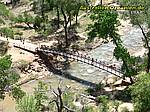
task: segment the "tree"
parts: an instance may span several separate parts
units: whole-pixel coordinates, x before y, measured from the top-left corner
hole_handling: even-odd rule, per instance
[[[150,46],[149,44],[150,40],[149,42],[150,38],[149,40],[150,36],[150,30],[149,32],[150,24],[150,1],[148,0],[120,0],[121,4],[124,5],[128,5],[128,6],[132,5],[143,6],[144,8],[144,10],[137,10],[133,11],[129,10],[128,13],[127,15],[126,13],[126,17],[130,17],[131,21],[131,22],[133,25],[137,25],[140,28],[143,35],[142,39],[144,43],[144,47],[148,50],[147,57],[147,63],[146,72],[149,73],[150,67]],[[144,24],[146,24],[148,29],[148,32],[144,31],[144,27],[143,29]]]
[[[17,82],[19,78],[20,78],[18,74],[17,74],[9,68],[11,68],[12,61],[11,60],[11,56],[9,55],[7,55],[1,58],[0,59],[0,98],[4,98],[4,94],[6,90],[7,92],[7,89],[11,89],[8,87],[10,87]]]
[[[15,83],[19,80],[20,76],[12,69],[11,68],[12,61],[11,60],[11,56],[9,55],[7,55],[1,58],[0,59],[0,98],[4,99],[2,98],[4,98],[4,93],[7,91],[11,91],[11,93],[13,96],[17,101],[22,98],[25,94],[21,89],[21,88],[16,86]]]
[[[130,56],[130,55],[126,48],[124,47],[120,38],[120,36],[117,32],[117,27],[120,24],[117,18],[118,16],[117,12],[113,11],[101,10],[103,11],[97,10],[93,10],[93,12],[90,17],[94,23],[89,25],[88,29],[89,31],[88,35],[89,35],[87,42],[89,41],[90,42],[97,36],[107,41],[108,43],[109,39],[111,42],[112,40],[115,45],[116,46],[114,50],[114,56],[115,56],[117,60],[121,60],[123,63],[122,68],[123,74],[124,72],[124,77],[130,77],[131,84],[132,82],[133,84],[132,76],[137,74],[137,72],[135,68],[134,69],[135,63],[135,58]]]
[[[27,13],[28,12],[23,12],[25,13],[19,15],[13,19],[14,23],[24,23],[30,28],[34,28],[30,25],[34,23],[34,17]]]
[[[60,27],[60,9],[61,3],[60,5],[61,0],[47,0],[48,3],[50,8],[51,9],[56,9],[57,15],[57,29],[61,28]],[[50,11],[51,11],[51,10],[50,10]]]
[[[16,101],[18,101],[22,99],[26,94],[24,91],[22,91],[20,87],[14,86],[13,85],[11,92],[11,93],[14,99],[15,97]]]
[[[37,101],[33,95],[29,95],[31,96],[24,96],[18,103],[18,104],[17,108],[18,112],[40,112],[39,108],[37,106]]]
[[[38,109],[39,110],[43,110],[41,109],[45,106],[44,105],[48,98],[46,94],[47,90],[48,89],[46,84],[40,81],[38,84],[38,86],[39,87],[35,88],[34,94],[36,101],[36,105]]]
[[[77,16],[78,12],[76,12],[77,8],[76,10],[76,1],[74,0],[63,0],[59,3],[61,4],[60,9],[63,16],[64,22],[65,37],[66,48],[67,47],[69,46],[68,38],[67,35],[68,35],[68,31],[67,27],[69,22],[71,23],[71,20],[75,13],[75,11]]]
[[[137,81],[132,85],[129,87],[129,89],[131,92],[132,101],[133,101],[135,109],[134,107],[134,110],[136,112],[149,112],[150,110],[150,98],[149,100],[150,96],[150,89],[146,89],[149,88],[150,88],[150,74],[146,73],[147,74],[140,74],[140,76],[139,76]]]
[[[5,36],[7,37],[5,38],[10,38],[14,39],[14,33],[13,29],[6,27],[4,27],[0,29],[0,33]]]
[[[0,2],[0,25],[3,24],[5,24],[5,20],[7,20],[12,17],[12,15],[5,5]]]

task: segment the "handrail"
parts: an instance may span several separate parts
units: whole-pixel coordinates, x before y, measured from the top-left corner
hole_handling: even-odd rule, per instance
[[[85,55],[83,55],[77,52],[68,51],[64,52],[59,50],[46,48],[39,48],[37,47],[36,49],[32,49],[24,45],[22,45],[18,44],[20,45],[15,45],[13,46],[27,51],[33,53],[42,52],[47,53],[45,54],[49,55],[49,53],[58,55],[70,58],[70,59],[74,59],[74,60],[82,62],[95,67],[99,69],[103,70],[114,75],[119,76],[117,77],[122,77],[123,75],[122,71],[121,70],[114,67],[114,68],[103,63],[107,63],[106,62],[95,59]]]

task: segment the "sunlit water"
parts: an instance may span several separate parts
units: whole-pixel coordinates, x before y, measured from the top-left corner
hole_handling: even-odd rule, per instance
[[[78,62],[73,62],[71,65],[70,69],[68,71],[71,75],[94,83],[98,83],[104,76],[109,75],[111,75],[102,70],[98,69],[86,64]],[[140,29],[135,27],[127,26],[123,31],[121,38],[122,38],[124,44],[128,49],[131,54],[138,52],[143,48],[143,44],[141,38],[143,36]],[[106,44],[103,44],[99,47],[89,52],[89,56],[93,57],[93,58],[108,62],[109,63],[115,63],[119,68],[122,62],[116,61],[116,60],[113,56],[113,54],[114,46],[112,42],[110,42]],[[64,84],[61,85],[65,85],[69,84],[71,86],[75,86],[73,87],[78,88],[77,92],[79,90],[81,89],[78,89],[84,87],[80,85],[80,84],[73,81],[67,80],[66,79],[59,76],[57,79],[56,76],[53,76],[49,79],[42,80],[50,85],[53,84],[54,88],[58,86],[58,79],[60,78],[64,80]],[[7,95],[4,101],[2,102],[0,102],[0,112],[15,112],[15,102]],[[22,88],[24,90],[28,93],[30,94],[33,93],[35,87],[37,87],[37,82],[39,81],[32,81],[28,83],[23,85]]]
[[[74,76],[79,77],[81,78],[89,81],[98,83],[104,76],[108,75],[110,74],[102,70],[100,70],[96,68],[86,64],[78,62],[75,62],[71,67],[70,71],[69,69],[68,71]],[[140,51],[143,47],[143,43],[141,37],[143,37],[143,36],[140,29],[136,27],[132,27],[129,25],[124,31],[122,36],[121,34],[121,36],[123,43],[130,53],[131,54],[133,54]],[[109,42],[109,43],[101,45],[101,46],[95,49],[90,52],[89,51],[89,56],[93,57],[93,58],[108,62],[109,63],[115,63],[117,67],[119,67],[121,66],[121,62],[117,61],[113,56],[113,51],[115,46],[114,46],[112,42]]]

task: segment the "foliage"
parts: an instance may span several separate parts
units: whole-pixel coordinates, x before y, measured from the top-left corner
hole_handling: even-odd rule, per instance
[[[34,19],[33,16],[32,16],[26,12],[24,12],[24,13],[19,15],[12,20],[16,23],[24,23],[28,25],[28,27],[32,28],[31,27],[30,24],[33,24],[34,23]]]
[[[4,56],[6,53],[8,49],[8,42],[0,41],[0,56]]]
[[[40,112],[40,111],[37,106],[37,101],[34,96],[30,95],[31,96],[25,96],[20,100],[19,100],[17,108],[18,112]]]
[[[98,11],[100,10],[93,10],[93,12],[90,17],[91,19],[94,23],[89,25],[87,29],[88,30],[89,30],[88,36],[89,35],[87,42],[91,42],[97,36],[107,41],[111,40],[116,46],[114,50],[114,56],[115,56],[117,60],[119,60],[123,61],[122,70],[124,74],[124,76],[130,77],[132,84],[133,82],[131,76],[136,75],[137,73],[137,72],[134,66],[135,66],[135,58],[131,56],[130,55],[126,48],[124,47],[120,38],[120,35],[116,32],[118,31],[117,26],[121,25],[120,24],[117,18],[118,16],[117,12],[113,11],[105,10]]]
[[[150,31],[149,32],[150,24],[150,1],[148,0],[120,0],[120,3],[123,5],[134,5],[143,6],[144,8],[143,10],[131,11],[130,10],[123,15],[125,19],[128,18],[132,19],[130,20],[133,25],[137,25],[140,28],[143,35],[144,36],[140,38],[143,40],[143,46],[147,49],[148,49],[147,57],[148,59],[147,58],[146,72],[148,73],[150,69],[150,48],[149,41],[150,35],[148,34]],[[148,31],[146,31],[145,32],[144,27],[145,25],[148,29]]]
[[[6,22],[6,20],[8,20],[12,18],[13,16],[13,15],[5,5],[0,2],[0,24],[5,24]]]
[[[20,78],[19,74],[18,74],[14,71],[11,69],[11,63],[12,65],[11,56],[9,55],[7,55],[1,58],[0,59],[0,85],[1,83],[0,88],[1,92],[0,94],[1,98],[4,98],[4,92],[8,90],[5,89],[9,89],[13,90],[11,91],[14,98],[16,98],[16,100],[17,100],[22,97],[23,97],[24,93],[20,88],[21,87],[17,87],[13,86],[19,79]]]
[[[74,93],[68,91],[66,92],[62,95],[63,100],[63,104],[68,107],[70,108],[74,108],[73,104],[74,98]]]
[[[1,90],[0,94],[0,98],[4,99],[2,98],[4,98],[5,87],[10,85],[9,80],[8,73],[5,71],[9,69],[11,65],[11,61],[10,56],[6,56],[2,58],[0,58],[0,92]]]
[[[85,106],[82,112],[95,112],[92,106]]]
[[[108,97],[104,95],[102,95],[98,97],[98,101],[100,102],[99,109],[100,107],[100,112],[108,112],[109,109],[108,104]]]
[[[0,3],[0,16],[4,18],[8,18],[10,15],[10,13],[6,6],[4,4]]]
[[[108,38],[111,39],[113,38],[109,37],[111,38],[108,37],[112,35],[113,32],[117,31],[117,28],[115,28],[119,25],[119,21],[117,20],[118,14],[115,12],[109,11],[105,11],[93,10],[93,12],[90,16],[90,18],[94,23],[89,25],[87,29],[88,30],[90,30],[88,34],[89,35],[88,39],[90,40],[88,41],[91,41],[97,36],[104,39],[108,40]]]
[[[23,91],[22,91],[20,87],[14,86],[13,85],[11,92],[11,93],[16,100],[18,101],[24,97],[26,93]]]
[[[36,101],[36,105],[39,110],[41,110],[42,107],[45,103],[48,98],[46,94],[47,90],[48,89],[46,84],[40,81],[38,84],[38,86],[39,87],[35,88],[34,94]]]
[[[1,58],[0,59],[0,70],[1,72],[5,72],[5,70],[7,70],[11,67],[12,61],[11,60],[11,56],[9,55],[7,55]]]
[[[131,90],[131,95],[135,108],[135,112],[146,112],[150,111],[150,90],[147,88],[150,88],[150,74],[146,73],[147,74],[141,74],[138,78],[137,82],[136,82],[131,86],[129,88],[130,92]]]
[[[4,35],[4,37],[5,35],[7,39],[9,37],[13,39],[14,37],[14,33],[13,29],[6,27],[2,27],[4,28],[0,28],[0,33]]]

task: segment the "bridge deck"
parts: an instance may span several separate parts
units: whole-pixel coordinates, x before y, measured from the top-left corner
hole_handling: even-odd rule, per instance
[[[123,74],[120,69],[114,68],[111,67],[106,65],[107,64],[103,64],[106,62],[98,61],[96,60],[98,59],[94,59],[89,57],[88,56],[77,53],[69,52],[64,52],[56,50],[48,49],[43,49],[33,46],[35,47],[27,45],[16,44],[13,46],[27,51],[35,54],[37,53],[37,51],[43,52],[43,53],[48,55],[50,54],[54,54],[70,58],[70,59],[74,59],[74,60],[82,62],[95,67],[97,68],[105,71],[116,76],[121,77],[123,76]]]

